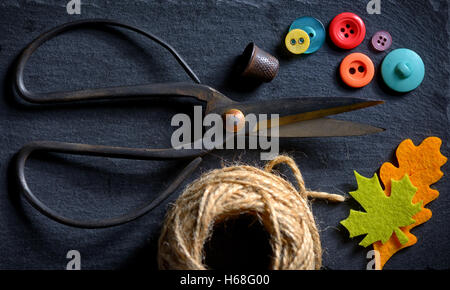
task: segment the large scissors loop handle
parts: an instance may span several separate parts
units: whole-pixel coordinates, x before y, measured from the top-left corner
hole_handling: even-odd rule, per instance
[[[57,103],[78,101],[85,100],[94,100],[118,97],[139,97],[164,94],[181,95],[188,95],[185,91],[181,90],[172,84],[129,86],[72,91],[40,93],[32,92],[27,89],[24,83],[24,72],[27,62],[35,50],[47,41],[69,30],[96,25],[104,25],[118,27],[130,30],[149,38],[169,51],[185,71],[196,84],[192,84],[190,88],[197,88],[194,93],[198,94],[198,91],[202,89],[208,91],[210,87],[195,85],[201,83],[197,76],[185,61],[174,48],[162,39],[150,33],[137,28],[133,26],[110,20],[98,19],[89,19],[66,23],[56,27],[42,34],[38,37],[25,48],[18,59],[15,75],[15,86],[20,97],[29,102],[38,104],[49,103]],[[192,93],[191,89],[188,93]],[[185,88],[188,85],[184,84]]]
[[[149,203],[132,211],[129,213],[118,217],[93,221],[82,221],[68,218],[60,214],[46,205],[37,197],[33,193],[28,186],[25,175],[25,168],[28,157],[34,152],[48,152],[107,157],[141,160],[155,160],[196,157],[203,153],[196,150],[185,151],[185,150],[175,151],[179,155],[174,155],[174,149],[144,149],[104,146],[99,146],[59,142],[41,141],[27,144],[17,153],[16,166],[18,181],[21,191],[33,207],[46,216],[60,223],[74,227],[91,229],[96,228],[105,228],[120,225],[134,220],[144,215],[153,209],[170,196],[189,175],[198,167],[203,158],[198,157],[191,161],[165,190]]]

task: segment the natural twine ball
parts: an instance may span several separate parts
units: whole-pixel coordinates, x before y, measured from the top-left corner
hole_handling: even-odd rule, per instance
[[[211,237],[214,225],[223,221],[230,217],[246,214],[251,214],[256,216],[270,235],[270,243],[273,253],[271,264],[271,269],[278,270],[289,269],[293,270],[320,269],[322,257],[322,250],[318,231],[307,198],[310,197],[327,199],[331,201],[343,201],[344,197],[323,192],[307,191],[301,173],[293,159],[286,156],[279,156],[266,165],[263,170],[250,166],[234,166],[211,171],[205,174],[188,186],[169,211],[166,218],[159,241],[158,263],[160,269],[197,270],[203,270],[208,268],[204,263],[204,244]],[[291,168],[298,183],[298,190],[289,182],[277,175],[271,173],[273,167],[280,163],[285,163]]]

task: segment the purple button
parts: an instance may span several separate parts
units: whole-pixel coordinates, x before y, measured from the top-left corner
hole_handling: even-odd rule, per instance
[[[389,49],[392,44],[392,38],[389,32],[385,31],[377,31],[372,38],[372,45],[375,50],[380,52]]]

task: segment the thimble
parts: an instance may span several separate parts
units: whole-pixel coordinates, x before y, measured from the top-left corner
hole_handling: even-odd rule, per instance
[[[242,76],[252,78],[264,82],[269,82],[274,79],[278,72],[279,68],[279,63],[278,59],[263,50],[257,46],[253,42],[248,44],[241,56],[241,66],[243,69],[241,73]]]

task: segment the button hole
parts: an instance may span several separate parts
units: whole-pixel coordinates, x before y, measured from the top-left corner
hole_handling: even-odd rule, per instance
[[[348,28],[350,28],[350,25],[348,24],[345,26]]]
[[[341,28],[341,32],[345,32],[345,28]]]
[[[377,43],[381,43],[380,39],[379,41],[378,39]]]
[[[310,38],[313,38],[315,36],[313,35],[315,34],[311,33],[309,34]]]
[[[355,74],[356,72],[355,68],[350,68],[349,70],[350,74]]]
[[[358,69],[359,72],[363,73],[365,70],[363,66],[359,66]]]
[[[348,32],[347,34],[346,32],[345,37],[348,38],[349,36]]]
[[[296,44],[296,40],[295,39],[291,39],[291,41],[290,41],[292,45],[295,45]]]
[[[350,33],[353,34],[354,34],[354,30],[350,30]]]

